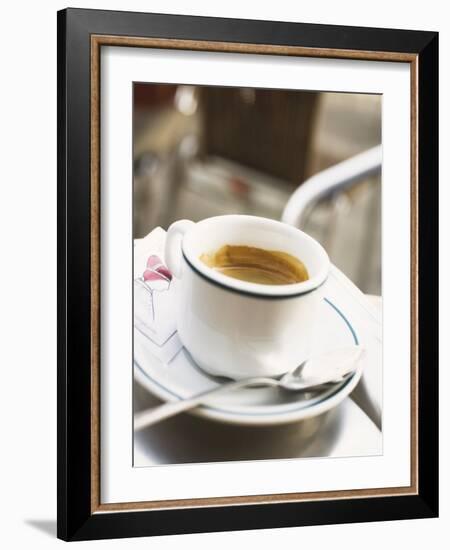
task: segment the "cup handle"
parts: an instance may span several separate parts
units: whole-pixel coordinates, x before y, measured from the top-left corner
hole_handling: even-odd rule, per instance
[[[168,268],[175,277],[180,278],[181,276],[181,247],[183,238],[186,232],[196,224],[189,220],[180,220],[171,224],[167,232],[165,247],[165,261]]]

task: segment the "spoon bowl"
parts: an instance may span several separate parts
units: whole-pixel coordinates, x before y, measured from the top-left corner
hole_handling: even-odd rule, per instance
[[[278,381],[278,385],[286,390],[297,391],[329,383],[336,383],[343,380],[354,372],[365,351],[362,346],[356,345],[355,346],[343,348],[310,358],[294,369],[281,377]]]

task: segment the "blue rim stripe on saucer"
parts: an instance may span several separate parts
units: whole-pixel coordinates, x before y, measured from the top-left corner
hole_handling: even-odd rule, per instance
[[[214,412],[223,413],[230,415],[241,416],[282,416],[286,414],[286,411],[278,413],[274,412],[236,412],[231,410],[208,406],[209,405],[201,405],[200,407],[206,410]],[[298,411],[315,406],[331,398],[339,392],[351,382],[356,373],[355,373],[343,383],[337,387],[335,391],[319,398],[311,404],[311,399],[307,404],[294,409],[289,409],[289,413]],[[328,298],[324,298],[324,301],[339,315],[346,325],[353,337],[356,346],[359,344],[359,340],[355,330],[348,319],[338,307],[332,302]],[[174,397],[180,400],[183,398],[171,390],[167,388],[153,378],[135,361],[134,364],[144,376],[150,380],[154,384]]]
[[[355,331],[353,327],[349,321],[338,307],[332,302],[327,298],[323,298],[325,302],[329,304],[338,314],[343,320],[346,324],[352,334],[353,337],[355,342],[355,345],[359,345],[359,340]]]

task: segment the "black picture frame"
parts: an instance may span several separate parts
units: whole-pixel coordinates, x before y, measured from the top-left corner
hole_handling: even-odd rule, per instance
[[[267,528],[434,517],[438,515],[438,112],[438,33],[431,32],[185,16],[77,9],[58,11],[58,372],[58,508],[57,537],[66,540],[79,540]],[[392,52],[412,54],[417,58],[417,75],[418,269],[418,423],[418,489],[415,495],[239,505],[213,506],[95,513],[92,503],[92,485],[97,482],[92,465],[91,363],[94,350],[91,334],[91,266],[93,260],[91,246],[91,35],[125,36],[313,48],[359,52]]]

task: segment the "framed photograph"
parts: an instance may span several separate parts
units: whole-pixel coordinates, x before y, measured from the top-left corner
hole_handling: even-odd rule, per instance
[[[438,515],[438,268],[438,34],[431,32],[75,9],[58,12],[58,538],[76,540],[433,517]]]

